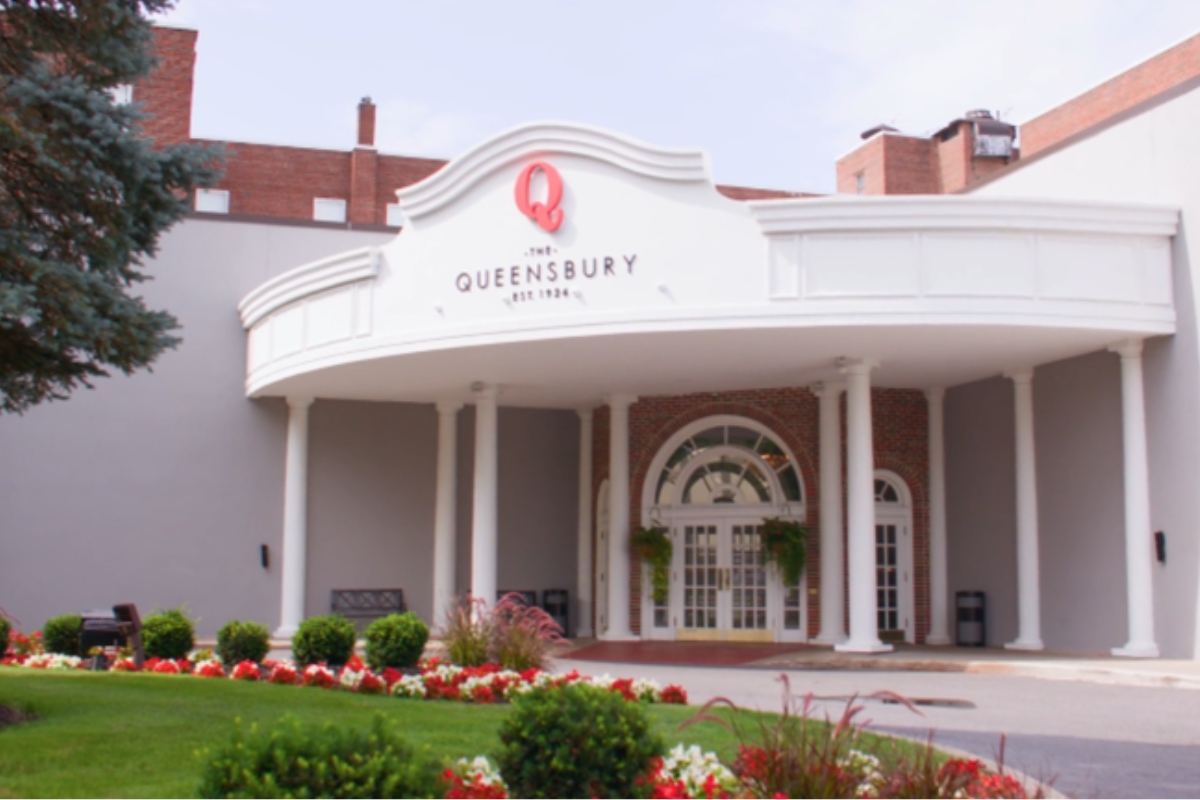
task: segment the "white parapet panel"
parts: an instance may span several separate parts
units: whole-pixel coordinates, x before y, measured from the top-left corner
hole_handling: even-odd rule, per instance
[[[802,315],[858,317],[862,321],[919,313],[926,323],[938,319],[968,322],[973,315],[981,322],[1008,317],[1013,324],[1070,324],[1070,320],[1088,320],[1090,324],[1141,322],[1157,333],[1171,333],[1174,323],[1170,241],[1179,220],[1176,209],[1060,202],[908,197],[863,200],[840,198],[753,202],[752,210],[768,240],[768,280],[771,300]]]
[[[378,248],[361,248],[296,268],[260,286],[244,298],[238,308],[244,327],[249,331],[248,368],[250,373],[279,360],[353,338],[369,335],[371,331],[371,294],[380,263],[380,254]]]

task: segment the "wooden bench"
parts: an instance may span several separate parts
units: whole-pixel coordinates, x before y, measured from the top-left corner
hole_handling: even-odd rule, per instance
[[[402,589],[341,589],[331,591],[331,611],[355,621],[367,621],[393,614],[404,613],[407,609]]]

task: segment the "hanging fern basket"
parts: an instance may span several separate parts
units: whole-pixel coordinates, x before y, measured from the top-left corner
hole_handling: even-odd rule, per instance
[[[762,530],[762,543],[767,562],[775,565],[785,586],[794,586],[798,584],[806,566],[807,552],[807,529],[799,522],[777,518],[764,518]]]
[[[660,527],[641,527],[630,536],[630,547],[633,554],[641,558],[649,567],[654,600],[657,605],[667,603],[669,583],[669,573],[673,551],[673,546],[667,529]]]

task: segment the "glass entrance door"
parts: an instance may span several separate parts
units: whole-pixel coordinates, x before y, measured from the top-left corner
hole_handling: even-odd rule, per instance
[[[910,590],[910,569],[904,548],[908,531],[906,526],[892,522],[882,522],[876,525],[876,551],[877,617],[878,635],[883,642],[901,642],[910,641],[911,614],[907,600]]]
[[[761,541],[761,524],[751,522],[720,521],[682,524],[682,605],[677,636],[682,639],[772,641],[768,605],[768,572],[764,563]]]

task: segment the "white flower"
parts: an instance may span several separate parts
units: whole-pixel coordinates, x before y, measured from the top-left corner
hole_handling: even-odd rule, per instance
[[[485,756],[479,756],[469,761],[465,758],[460,758],[456,763],[455,772],[467,782],[478,782],[484,785],[491,786],[497,785],[504,788],[507,795],[507,787],[498,770],[492,766]]]
[[[393,695],[397,696],[415,698],[424,698],[426,695],[426,689],[422,677],[418,675],[406,675],[396,682],[391,691]]]
[[[721,764],[714,753],[702,751],[696,744],[686,748],[682,743],[673,748],[663,760],[662,775],[683,782],[689,796],[696,797],[703,796],[705,784],[710,775],[724,792],[731,793],[736,790],[738,783],[737,778],[731,770]]]

